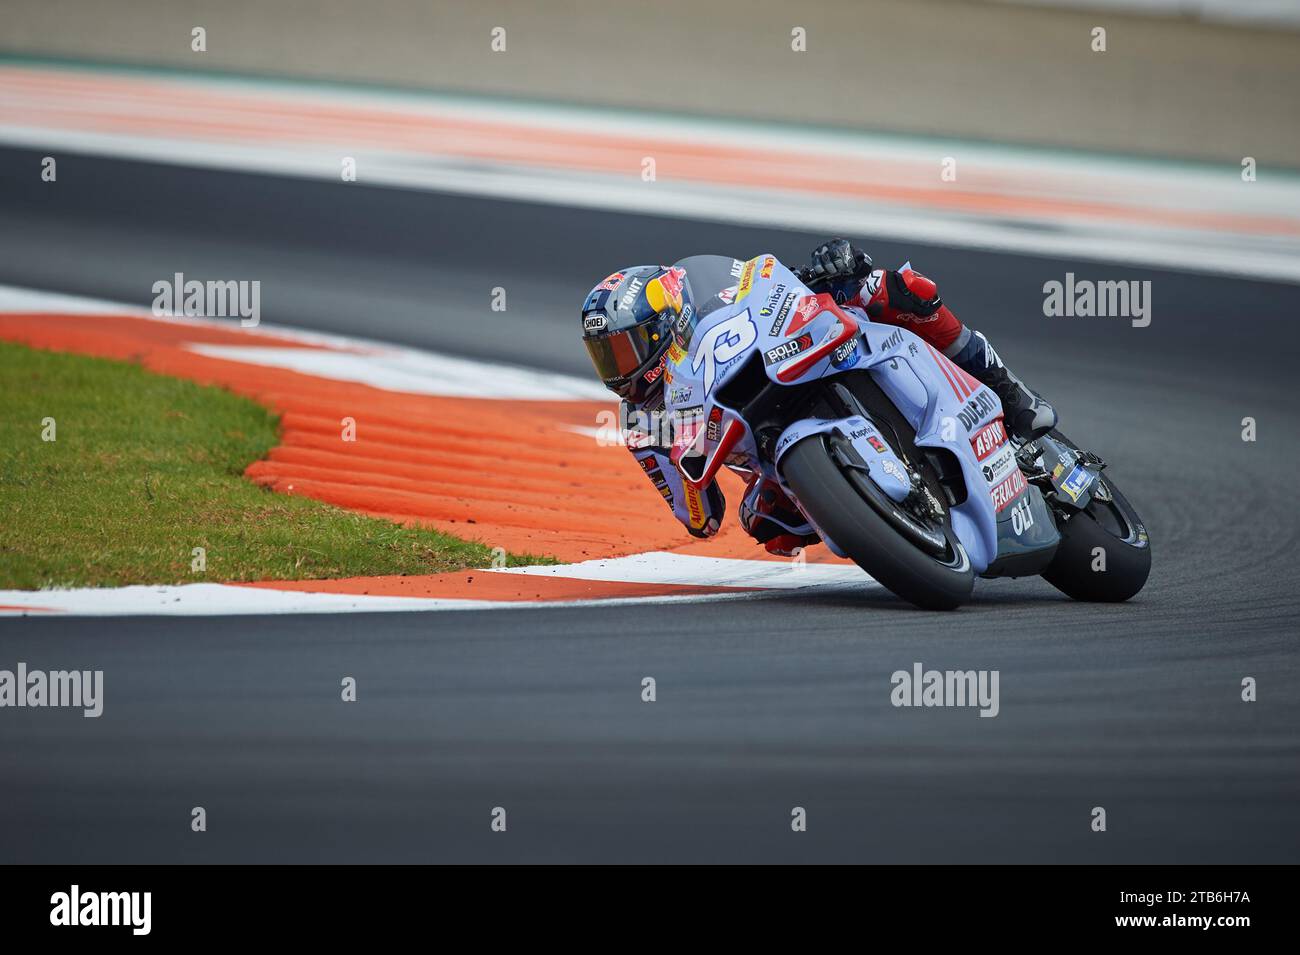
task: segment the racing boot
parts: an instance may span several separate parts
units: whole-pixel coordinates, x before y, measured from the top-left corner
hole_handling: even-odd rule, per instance
[[[1029,441],[1045,435],[1056,426],[1058,418],[1053,407],[1025,386],[1021,380],[1009,371],[982,333],[963,328],[963,334],[954,345],[949,356],[953,362],[995,392],[1002,403],[1005,423],[1009,432],[1024,441]]]

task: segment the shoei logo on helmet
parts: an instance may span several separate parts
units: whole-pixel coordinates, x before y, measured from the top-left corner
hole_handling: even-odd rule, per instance
[[[585,331],[597,332],[605,329],[607,325],[607,318],[605,314],[601,313],[592,313],[585,316],[583,320],[583,327]]]

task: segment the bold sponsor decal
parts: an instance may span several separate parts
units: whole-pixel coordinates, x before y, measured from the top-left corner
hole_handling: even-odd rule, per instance
[[[585,331],[600,331],[605,329],[608,323],[606,315],[602,313],[592,313],[584,317],[583,322],[583,327]]]
[[[983,420],[992,414],[1001,410],[999,403],[988,391],[983,391],[967,402],[963,409],[958,412],[958,418],[969,435]]]
[[[669,401],[673,404],[681,404],[690,400],[693,394],[693,387],[688,385],[673,388],[669,393]]]
[[[618,283],[623,279],[625,273],[617,272],[604,279],[597,287],[596,289],[612,291],[617,288]]]
[[[774,257],[769,256],[764,258],[760,272],[760,278],[767,279],[771,277],[776,261]]]
[[[676,341],[670,345],[666,354],[668,361],[674,364],[681,364],[687,356],[686,348]]]
[[[885,453],[888,449],[886,445],[879,438],[874,435],[867,436],[867,443],[878,453]]]
[[[1006,480],[992,488],[990,493],[997,513],[999,513],[1019,495],[1026,487],[1026,483],[1021,472],[1017,468]]]
[[[744,263],[740,260],[733,259],[730,268],[730,275],[734,278],[739,278],[742,272],[744,265]]]
[[[691,485],[683,483],[683,488],[685,496],[691,529],[700,529],[704,526],[705,520],[704,507],[699,492]]]
[[[805,333],[797,338],[785,341],[767,350],[764,354],[764,361],[766,365],[773,365],[795,356],[811,348],[813,343],[811,333]]]
[[[719,300],[725,304],[733,304],[735,300],[737,289],[734,285],[719,292],[717,296]]]
[[[1004,425],[1003,419],[999,417],[987,425],[983,427],[970,438],[970,443],[978,459],[982,461],[1007,442],[1007,437]]]
[[[721,430],[720,428],[723,412],[720,407],[714,406],[710,412],[706,429],[706,438],[710,441],[719,441]]]

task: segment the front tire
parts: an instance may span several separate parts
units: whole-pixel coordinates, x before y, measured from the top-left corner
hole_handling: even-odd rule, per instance
[[[838,467],[822,435],[813,435],[795,444],[782,456],[781,471],[808,518],[863,570],[895,594],[923,609],[953,610],[968,599],[973,591],[974,573],[964,550],[946,523],[944,528],[949,550],[945,558],[931,556],[903,537],[858,491]]]
[[[1043,578],[1059,590],[1076,600],[1098,602],[1121,602],[1130,599],[1142,589],[1149,575],[1151,564],[1151,549],[1146,530],[1136,512],[1114,485],[1102,478],[1110,500],[1092,500],[1086,510],[1072,513],[1064,520],[1057,514],[1061,540],[1052,562],[1042,574]]]

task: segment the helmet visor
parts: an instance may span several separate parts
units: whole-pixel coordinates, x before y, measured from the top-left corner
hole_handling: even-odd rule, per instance
[[[653,325],[641,325],[598,337],[583,339],[597,373],[606,385],[613,388],[626,381],[645,365],[660,354],[669,340]]]

